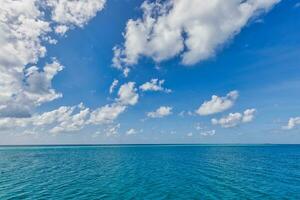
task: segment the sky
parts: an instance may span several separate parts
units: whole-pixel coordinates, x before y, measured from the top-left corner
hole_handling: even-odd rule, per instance
[[[294,0],[213,0],[209,1],[201,0],[182,1],[178,0],[155,1],[133,0],[120,1],[116,0],[4,0],[0,8],[0,145],[21,144],[86,144],[199,143],[300,143],[300,19],[300,1]]]

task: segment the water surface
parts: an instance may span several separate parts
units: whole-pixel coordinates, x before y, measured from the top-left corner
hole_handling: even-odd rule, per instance
[[[13,199],[107,199],[300,199],[300,145],[238,145],[234,146],[228,145],[130,145],[126,146],[78,146],[0,147],[0,200]]]

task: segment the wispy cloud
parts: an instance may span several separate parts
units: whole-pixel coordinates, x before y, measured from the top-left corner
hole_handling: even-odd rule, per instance
[[[118,84],[120,82],[116,79],[114,79],[109,89],[109,92],[111,95]]]

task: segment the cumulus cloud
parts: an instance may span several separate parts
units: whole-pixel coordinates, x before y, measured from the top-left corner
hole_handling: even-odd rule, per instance
[[[143,84],[139,87],[142,91],[160,91],[168,93],[172,92],[170,91],[172,90],[163,87],[164,81],[165,83],[165,80],[153,79],[151,79],[150,82],[147,82]]]
[[[254,119],[256,111],[256,109],[248,109],[244,111],[242,121],[243,122],[245,123],[250,122]]]
[[[91,113],[91,117],[89,121],[89,123],[94,124],[99,124],[112,122],[114,120],[122,113],[126,110],[129,105],[135,105],[138,101],[139,95],[137,94],[137,90],[135,87],[135,83],[133,82],[129,82],[124,84],[119,88],[118,94],[118,98],[116,98],[114,103],[103,106],[95,110]]]
[[[139,96],[135,87],[135,83],[133,82],[129,82],[127,83],[122,85],[119,90],[118,92],[119,98],[116,100],[122,105],[134,105],[138,102]]]
[[[92,111],[89,123],[94,124],[98,124],[109,123],[116,119],[119,115],[125,111],[127,107],[124,105],[113,103],[114,104],[109,104],[96,109],[97,110]]]
[[[282,127],[283,129],[288,130],[294,129],[296,126],[300,125],[300,117],[291,117],[289,120],[287,125]]]
[[[230,128],[235,127],[242,123],[246,123],[251,122],[254,118],[255,112],[256,114],[256,109],[248,109],[241,113],[228,113],[230,114],[226,116],[219,119],[213,118],[211,121],[213,125],[219,125],[223,127],[224,128]]]
[[[86,122],[89,116],[90,116],[90,112],[89,108],[80,107],[80,109],[78,113],[70,115],[65,118],[48,132],[52,133],[69,132],[71,132],[81,130],[86,124]]]
[[[24,89],[25,85],[23,81],[25,77],[25,65],[32,63],[36,63],[39,57],[43,57],[45,55],[46,51],[45,47],[41,44],[44,36],[51,31],[50,24],[42,19],[43,14],[38,8],[35,1],[31,0],[15,1],[9,1],[5,0],[1,2],[0,11],[0,20],[1,18],[0,27],[0,106],[7,106],[1,113],[6,117],[8,112],[13,116],[17,113],[23,113],[31,107],[36,102],[31,102],[24,93]],[[23,105],[26,109],[22,109],[19,105]]]
[[[39,71],[39,70],[36,66],[32,66],[26,69],[25,72],[25,82],[24,93],[27,97],[29,99],[36,103],[38,105],[45,102],[51,101],[55,99],[59,98],[63,95],[59,93],[56,93],[54,89],[52,89],[52,80],[57,73],[63,69],[63,67],[57,60],[53,60],[53,62],[49,64],[46,64],[43,70],[44,71]]]
[[[152,112],[148,112],[147,115],[148,117],[153,118],[162,118],[164,117],[172,114],[172,107],[166,106],[162,106],[160,107],[156,110]]]
[[[209,101],[205,101],[196,111],[197,114],[202,115],[209,115],[217,113],[222,112],[232,107],[238,97],[238,91],[232,91],[227,94],[227,95],[223,97],[218,97],[220,96],[213,95]]]
[[[87,119],[89,115],[89,109],[84,107],[83,104],[80,104],[76,106],[62,106],[52,111],[41,113],[43,114],[34,114],[33,116],[26,118],[0,118],[0,128],[3,129],[17,128],[20,127],[25,128],[29,128],[33,127],[37,130],[42,130],[46,127],[50,133],[66,132],[80,130],[84,126]]]
[[[56,99],[62,97],[62,93],[57,93],[52,87],[52,81],[54,77],[57,73],[63,69],[63,67],[58,61],[54,59],[51,63],[46,64],[42,70],[35,66],[28,67],[20,76],[23,78],[19,83],[13,82],[12,85],[7,85],[3,84],[3,88],[0,89],[5,92],[0,94],[0,112],[0,117],[29,117],[31,112],[32,108],[40,105],[43,103],[55,100]],[[6,76],[4,73],[0,76]],[[8,83],[13,80],[11,80],[6,83]]]
[[[46,43],[54,44],[58,41],[52,38],[56,34],[50,34],[54,31],[59,34],[63,34],[72,26],[82,26],[88,22],[97,12],[103,8],[104,0],[86,0],[82,1],[76,0],[72,1],[60,0],[20,0],[16,1],[2,0],[0,10],[0,117],[30,117],[33,108],[41,104],[61,97],[61,94],[56,92],[52,87],[51,82],[55,75],[63,69],[57,60],[45,65],[43,69],[38,68],[36,65],[40,58],[45,56],[47,50],[45,46]],[[46,11],[51,11],[49,16],[44,15]]]
[[[46,3],[51,9],[51,14],[52,20],[60,24],[69,25],[75,25],[77,26],[82,27],[92,18],[96,15],[96,13],[104,8],[105,0],[71,0],[73,1],[67,0],[47,0]]]
[[[184,1],[174,0],[168,0],[163,2],[157,1],[154,2],[146,1],[142,4],[143,17],[136,19],[129,19],[126,26],[124,37],[125,41],[123,45],[114,47],[114,52],[113,65],[120,69],[137,64],[138,60],[141,56],[149,57],[158,62],[169,59],[175,56],[180,55],[182,59],[182,63],[186,65],[190,65],[214,56],[217,50],[221,48],[225,43],[239,33],[244,26],[253,18],[271,9],[279,0],[230,0],[226,1],[218,0],[207,1],[197,0]]]

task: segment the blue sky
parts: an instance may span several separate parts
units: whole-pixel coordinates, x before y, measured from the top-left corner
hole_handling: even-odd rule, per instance
[[[199,0],[181,4],[174,0],[157,3],[146,1],[88,0],[84,3],[76,1],[69,5],[65,0],[39,2],[34,0],[17,2],[28,10],[5,3],[1,11],[5,19],[0,26],[2,38],[2,52],[0,56],[1,77],[0,114],[0,144],[25,144],[120,143],[300,143],[300,137],[300,77],[300,20],[300,2],[289,0],[281,1],[273,0],[259,1],[251,0],[245,1],[249,9],[241,10],[243,1],[216,1],[214,6],[203,6]],[[179,6],[191,8],[190,12],[180,12]],[[118,83],[110,93],[110,88],[114,80]],[[45,48],[45,56],[41,55],[41,47]],[[24,44],[26,51],[17,45]],[[117,56],[116,49],[121,52],[121,56]],[[130,70],[127,77],[123,71]],[[25,15],[25,21],[19,17]],[[15,16],[20,21],[14,22]],[[16,33],[23,33],[24,37]],[[119,62],[112,62],[113,58]],[[36,15],[28,14],[38,12]]]

